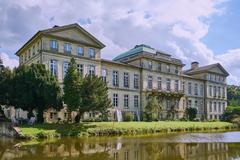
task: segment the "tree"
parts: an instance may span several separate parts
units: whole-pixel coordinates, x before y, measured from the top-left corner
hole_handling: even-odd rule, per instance
[[[63,86],[64,94],[64,103],[67,104],[69,114],[68,119],[68,120],[70,119],[71,111],[76,110],[77,110],[80,108],[81,94],[80,95],[81,80],[79,72],[77,71],[76,64],[75,60],[72,58],[69,64],[68,70],[65,76],[64,81],[64,88]]]
[[[0,105],[10,105],[11,99],[12,84],[11,83],[13,74],[12,73],[10,69],[8,68],[2,68],[0,71]]]
[[[107,114],[107,109],[111,106],[111,102],[109,98],[108,97],[108,89],[106,84],[100,77],[93,75],[87,75],[83,80],[81,86],[80,92],[81,96],[80,106],[79,110],[81,114],[80,117],[84,114],[84,112],[94,111],[96,112],[100,112],[102,115],[103,116]]]
[[[160,109],[158,104],[157,99],[155,95],[150,94],[146,96],[148,96],[148,98],[147,103],[145,107],[144,116],[144,120],[149,121],[155,120],[159,118],[158,116],[159,110]]]
[[[196,117],[197,113],[197,109],[192,107],[188,107],[188,109],[187,107],[185,112],[186,112],[187,119],[190,119],[188,120],[193,121]]]
[[[13,84],[14,90],[12,102],[15,106],[23,109],[24,110],[28,110],[29,114],[29,116],[32,116],[32,112],[35,108],[37,111],[38,121],[43,123],[43,114],[44,110],[45,110],[51,107],[51,108],[60,109],[62,106],[62,94],[61,89],[58,82],[55,77],[51,75],[49,71],[47,71],[44,65],[40,64],[33,64],[30,66],[24,66],[26,65],[21,66],[15,70],[13,80]]]

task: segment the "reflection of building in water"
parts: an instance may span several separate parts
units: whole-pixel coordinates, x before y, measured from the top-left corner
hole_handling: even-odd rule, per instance
[[[233,147],[232,144],[226,143],[171,143],[149,142],[141,142],[134,140],[122,139],[110,139],[108,142],[104,141],[99,141],[95,142],[86,140],[82,141],[78,139],[71,139],[67,140],[61,140],[57,142],[53,143],[47,143],[39,145],[25,146],[22,147],[18,150],[11,148],[12,149],[7,149],[2,153],[2,157],[0,157],[1,160],[10,159],[30,159],[36,157],[39,159],[44,159],[49,158],[53,159],[66,158],[78,158],[78,157],[82,160],[93,160],[97,159],[110,160],[150,160],[169,159],[167,160],[175,159],[218,160],[225,160],[237,155],[238,151],[240,147],[240,144]],[[230,151],[229,146],[232,146]]]

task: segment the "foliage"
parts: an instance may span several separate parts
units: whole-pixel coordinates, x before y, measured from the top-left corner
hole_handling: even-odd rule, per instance
[[[232,86],[228,86],[227,89],[227,94],[228,104],[232,106],[240,106],[240,88],[239,86],[235,86],[231,85]]]
[[[135,118],[133,113],[129,112],[124,112],[123,115],[123,120],[126,121],[134,121]]]
[[[12,88],[12,77],[13,75],[10,69],[8,68],[2,68],[4,69],[0,70],[0,104],[3,105],[10,105],[11,93],[13,91]]]
[[[81,114],[85,113],[83,112],[93,111],[97,111],[101,113],[102,115],[103,116],[107,114],[107,109],[111,106],[111,102],[109,98],[108,97],[108,89],[106,83],[102,81],[101,77],[100,77],[93,75],[86,75],[82,81],[82,83],[80,89],[81,100],[80,103],[80,107],[79,109]]]
[[[27,138],[39,138],[38,136],[49,138],[53,137],[66,136],[99,136],[120,135],[129,135],[146,134],[165,133],[174,132],[203,131],[222,130],[238,128],[236,127],[238,126],[231,123],[225,122],[189,122],[171,121],[165,122],[167,121],[160,121],[158,122],[101,122],[73,124],[37,124],[33,127],[25,126],[20,126],[24,137]]]
[[[147,105],[145,107],[144,113],[143,117],[144,115],[144,120],[147,121],[160,120],[160,116],[163,110],[163,106],[161,97],[163,96],[159,95],[158,94],[158,93],[154,91],[153,92],[147,95]]]
[[[192,107],[188,107],[188,109],[187,107],[185,112],[186,112],[187,119],[191,121],[193,121],[196,117],[197,113],[197,109]]]
[[[231,122],[240,124],[240,106],[228,106],[226,110],[223,115],[223,119],[222,117],[223,120]]]
[[[24,110],[28,110],[30,114],[32,114],[32,110],[36,109],[38,113],[38,121],[43,122],[43,111],[51,107],[56,109],[60,109],[62,106],[62,93],[59,84],[55,78],[46,70],[44,65],[38,64],[33,64],[30,66],[21,66],[14,71],[13,84],[14,93],[12,93],[13,97],[11,100],[12,104],[16,107],[22,108]]]
[[[106,116],[107,112],[107,109],[111,106],[111,102],[108,97],[108,89],[106,85],[107,84],[103,82],[101,78],[94,75],[86,75],[82,80],[78,72],[76,67],[76,63],[74,59],[71,59],[67,73],[64,79],[64,101],[67,105],[70,111],[77,110],[79,111],[79,118],[81,118],[84,113],[84,112],[93,111],[97,111],[101,112],[102,116]]]
[[[68,116],[69,114],[70,116],[70,112],[74,110],[78,110],[80,106],[81,96],[80,92],[81,80],[79,72],[77,70],[76,63],[74,59],[72,58],[69,64],[69,66],[66,74],[64,78],[64,84],[63,88],[64,92],[63,100],[64,98],[64,103],[67,104],[69,112]],[[68,120],[70,120],[69,118]]]

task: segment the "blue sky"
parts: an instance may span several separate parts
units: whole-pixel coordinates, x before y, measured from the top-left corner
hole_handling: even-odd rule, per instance
[[[239,10],[240,5],[240,1],[238,0],[232,0],[225,3],[224,4],[225,11],[221,16],[217,15],[213,16],[210,21],[210,25],[208,33],[203,39],[203,42],[207,44],[216,54],[220,54],[225,52],[230,49],[239,48],[240,46],[240,21],[239,23],[240,17],[240,8]]]
[[[39,30],[49,28],[55,25],[64,25],[74,23],[78,23],[107,46],[102,51],[102,58],[111,59],[119,54],[132,48],[137,44],[144,43],[152,47],[170,54],[174,57],[182,60],[187,66],[183,69],[187,69],[192,61],[198,61],[200,65],[205,65],[213,63],[221,63],[230,74],[227,83],[240,85],[240,29],[240,12],[239,8],[240,4],[240,0],[151,0],[123,0],[119,1],[105,0],[70,0],[35,0],[31,1],[27,0],[0,0],[0,56],[3,58],[4,64],[12,68],[18,65],[18,59],[14,54],[25,42]]]

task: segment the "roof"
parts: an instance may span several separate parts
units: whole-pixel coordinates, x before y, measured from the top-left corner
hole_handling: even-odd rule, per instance
[[[123,58],[132,56],[137,55],[140,53],[141,53],[146,50],[145,48],[149,49],[154,51],[154,49],[149,46],[144,44],[139,44],[141,45],[137,45],[133,48],[128,51],[121,54],[114,58],[113,61],[116,61]]]
[[[83,32],[83,33],[87,35],[102,48],[106,47],[105,46],[105,45],[92,35],[83,28],[78,24],[76,23],[71,24],[62,26],[56,26],[56,24],[53,28],[43,29],[45,30],[40,30],[32,37],[14,54],[18,55],[19,52],[23,49],[31,42],[36,38],[41,35],[47,33],[53,32],[66,29],[71,28],[76,28]]]
[[[190,75],[195,74],[201,72],[208,71],[215,67],[217,67],[221,69],[224,74],[224,75],[228,76],[229,74],[222,66],[220,63],[214,63],[216,64],[212,64],[196,68],[197,69],[191,69],[183,71],[184,74]]]
[[[172,63],[181,65],[185,66],[184,65],[181,61],[181,60],[174,58],[170,57],[172,56],[168,54],[161,51],[155,49],[149,46],[144,44],[139,44],[141,45],[137,45],[133,48],[128,51],[121,54],[114,58],[113,61],[123,61],[128,62],[134,60],[134,58],[132,57],[139,58],[143,57],[147,58],[151,58],[152,59],[165,61],[169,63]],[[165,57],[166,58],[160,58],[159,55],[161,55]],[[137,56],[140,55],[141,53],[141,56]]]

